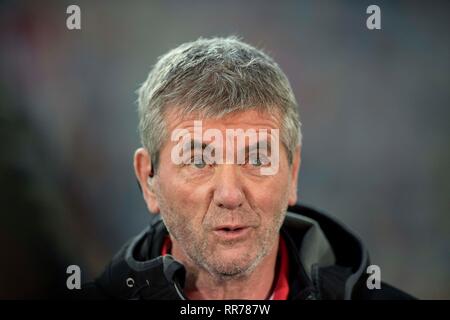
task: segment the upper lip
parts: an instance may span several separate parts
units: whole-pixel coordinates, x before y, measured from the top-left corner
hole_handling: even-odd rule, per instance
[[[222,230],[227,230],[231,231],[239,229],[241,229],[249,227],[250,226],[244,225],[229,224],[225,224],[214,228],[215,231]]]

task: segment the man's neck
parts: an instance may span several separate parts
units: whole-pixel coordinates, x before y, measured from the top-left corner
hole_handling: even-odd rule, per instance
[[[215,300],[238,299],[261,300],[267,299],[271,293],[272,288],[275,276],[275,272],[278,249],[278,239],[269,253],[250,274],[237,277],[224,278],[214,276],[203,268],[197,266],[188,258],[177,244],[176,241],[172,243],[172,254],[176,260],[180,261],[186,267],[186,277],[184,293],[189,299],[200,300]]]

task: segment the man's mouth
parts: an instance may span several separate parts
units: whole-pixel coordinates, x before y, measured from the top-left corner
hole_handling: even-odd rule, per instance
[[[213,233],[218,237],[221,239],[226,240],[235,240],[246,237],[251,230],[251,227],[243,225],[225,225],[214,228]]]

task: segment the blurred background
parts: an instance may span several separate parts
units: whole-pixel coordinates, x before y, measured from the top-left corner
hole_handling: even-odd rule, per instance
[[[382,279],[420,298],[427,299],[450,299],[450,129],[449,6],[447,2],[379,1],[191,1],[76,1],[0,1],[0,298],[41,298],[58,296],[65,285],[67,265],[74,264],[81,266],[83,281],[97,275],[123,243],[147,225],[148,214],[135,180],[132,162],[133,151],[140,146],[137,130],[138,122],[135,91],[159,56],[179,44],[202,37],[236,35],[271,54],[287,74],[299,101],[304,136],[299,191],[300,202],[325,211],[342,221],[363,238],[370,251],[372,262],[380,266]],[[371,3],[380,6],[382,30],[369,31],[366,27],[366,9]],[[71,3],[81,7],[81,30],[68,30],[66,9]]]

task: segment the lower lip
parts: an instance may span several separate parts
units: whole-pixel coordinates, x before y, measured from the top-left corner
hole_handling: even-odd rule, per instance
[[[215,230],[213,231],[215,235],[221,239],[226,240],[235,240],[246,237],[250,231],[250,227],[243,227],[245,228],[236,229],[238,230],[227,231],[223,229]]]

